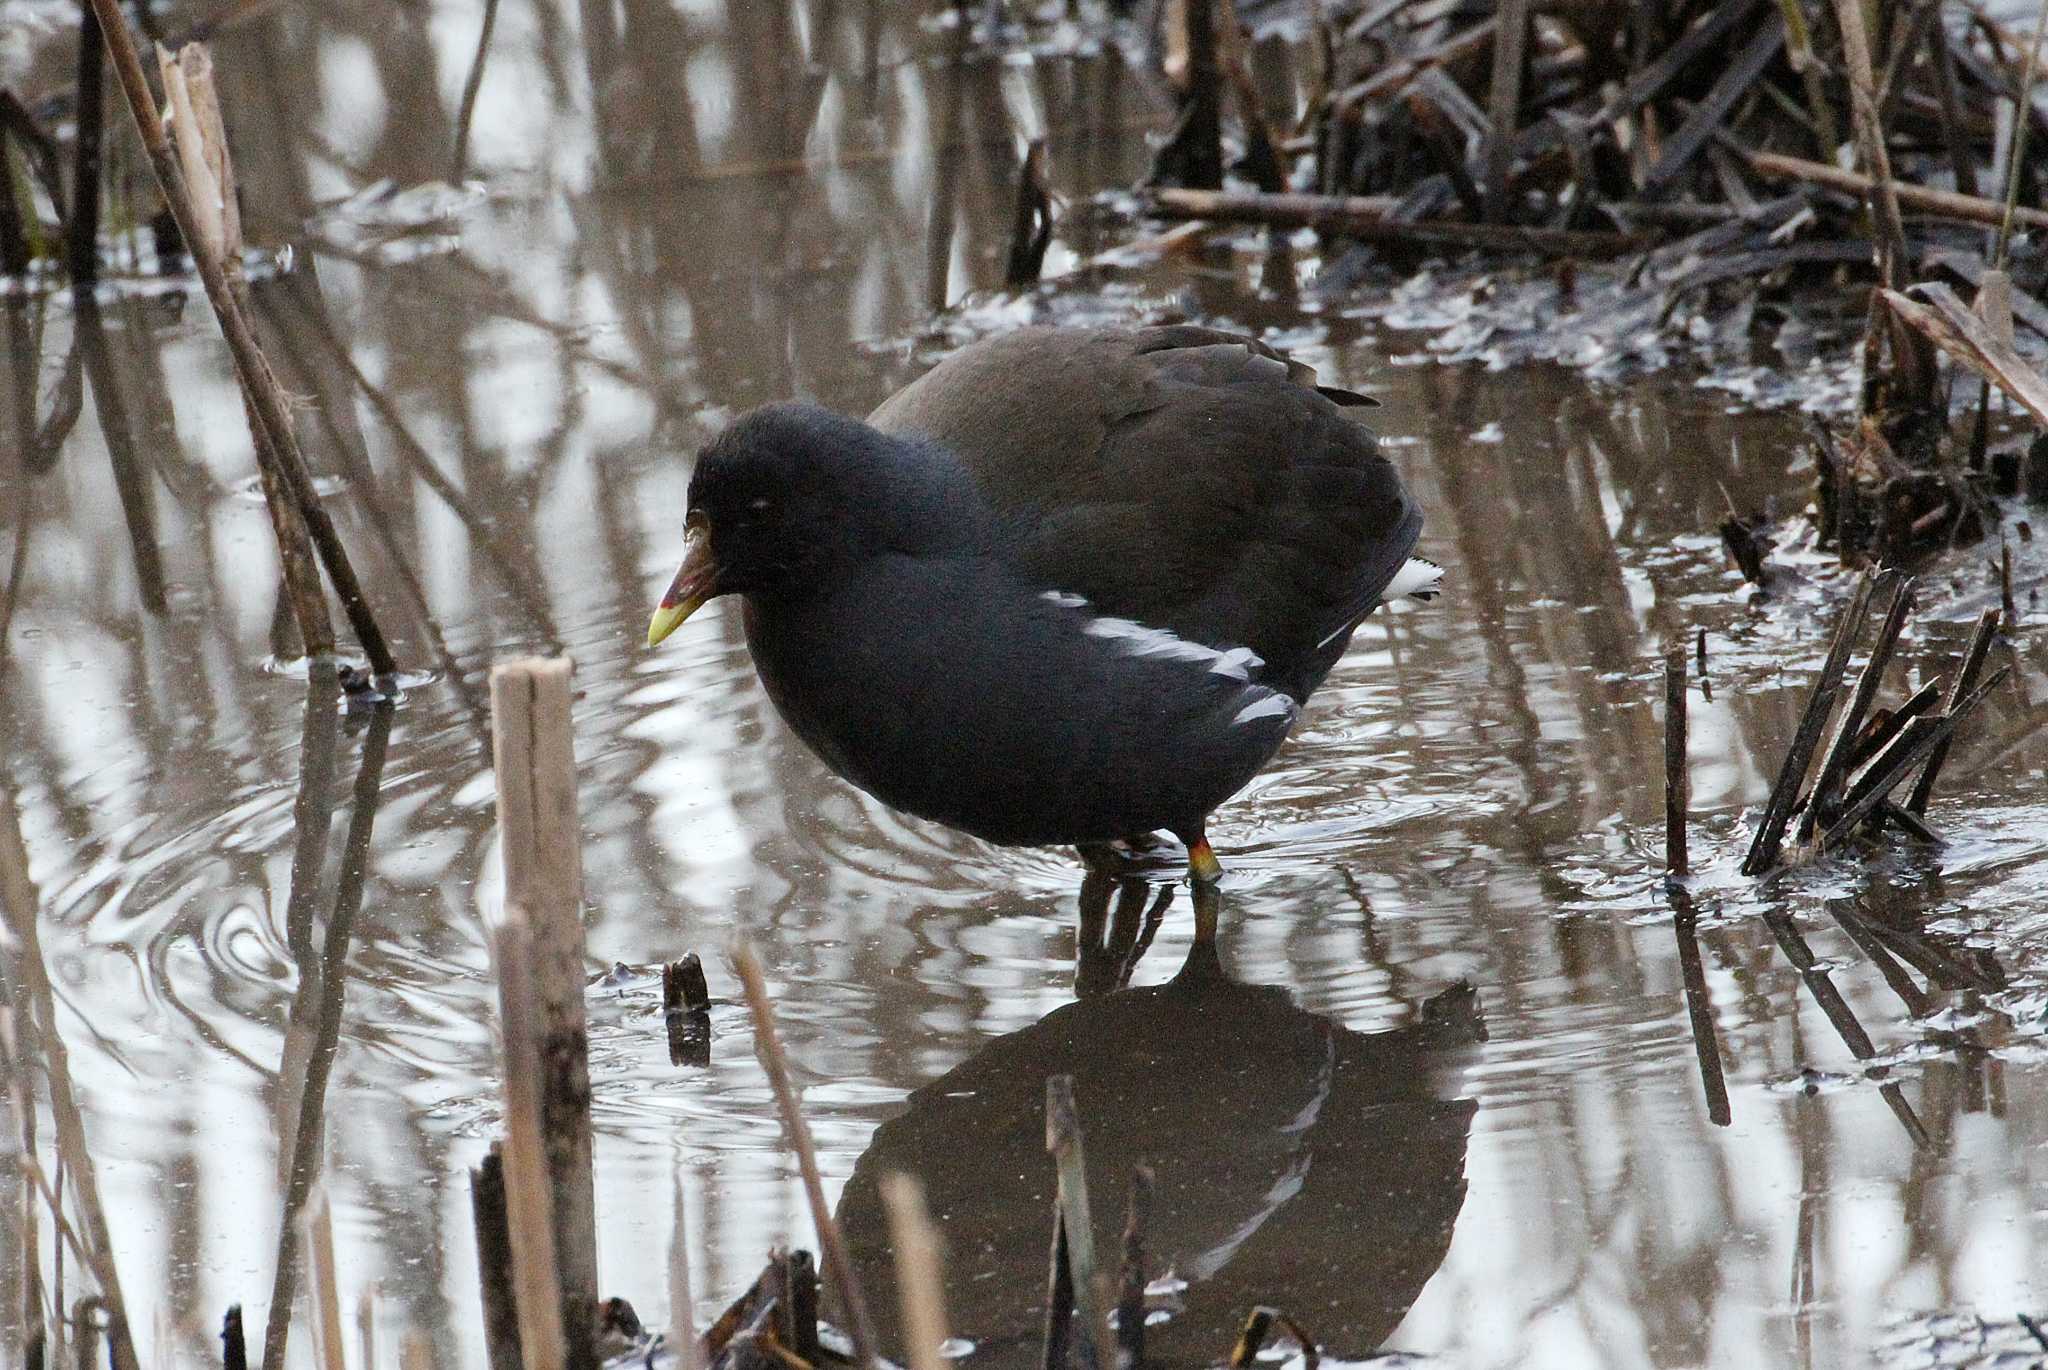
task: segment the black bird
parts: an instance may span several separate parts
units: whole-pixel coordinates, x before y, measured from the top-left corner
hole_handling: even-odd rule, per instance
[[[1221,870],[1204,836],[1205,819],[1271,758],[1364,617],[1386,597],[1433,594],[1440,571],[1411,557],[1422,518],[1367,429],[1344,411],[1371,400],[1316,385],[1313,371],[1253,339],[1192,325],[1131,329],[1030,328],[968,346],[883,403],[865,423],[805,404],[772,404],[740,418],[702,453],[689,485],[685,558],[649,626],[652,646],[714,595],[741,595],[745,633],[764,687],[789,725],[840,775],[892,806],[1002,844],[1099,846],[1168,829],[1187,845],[1192,876],[1214,882]]]

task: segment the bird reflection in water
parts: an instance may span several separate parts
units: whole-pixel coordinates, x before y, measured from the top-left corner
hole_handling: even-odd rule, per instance
[[[1247,985],[1224,974],[1212,944],[1197,940],[1183,968],[1165,985],[1121,988],[1167,906],[1145,879],[1098,874],[1084,887],[1079,999],[1000,1039],[909,1097],[904,1113],[879,1127],[843,1192],[838,1215],[854,1264],[871,1288],[893,1284],[891,1243],[877,1182],[894,1171],[918,1178],[946,1242],[945,1295],[954,1330],[976,1342],[975,1366],[1036,1366],[1043,1331],[1046,1260],[1056,1176],[1046,1148],[1046,1079],[1073,1076],[1100,1252],[1109,1258],[1133,1167],[1145,1163],[1156,1173],[1147,1274],[1177,1276],[1171,1315],[1147,1331],[1149,1361],[1215,1364],[1254,1305],[1280,1304],[1331,1350],[1360,1355],[1382,1345],[1443,1260],[1465,1193],[1465,1151],[1476,1102],[1459,1096],[1461,1077],[1484,1030],[1476,991],[1461,982],[1420,1005],[1405,1026],[1366,1034],[1299,1007],[1285,987]],[[903,1344],[894,1309],[877,1304],[884,1344]]]

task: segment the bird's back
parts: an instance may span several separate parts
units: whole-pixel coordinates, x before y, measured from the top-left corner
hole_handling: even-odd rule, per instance
[[[1266,680],[1304,700],[1342,653],[1352,627],[1379,599],[1416,544],[1421,516],[1366,428],[1345,411],[1358,397],[1317,389],[1313,372],[1251,339],[1194,325],[1138,329],[1025,329],[966,347],[877,408],[869,422],[888,433],[924,435],[951,451],[970,471],[992,505],[1018,530],[1010,554],[1024,576],[1085,597],[1101,613],[1122,616],[1215,647],[1248,646],[1266,662]]]

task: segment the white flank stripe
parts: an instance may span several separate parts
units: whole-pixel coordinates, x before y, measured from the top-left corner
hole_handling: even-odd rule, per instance
[[[1137,657],[1159,657],[1204,666],[1212,673],[1248,683],[1251,672],[1263,665],[1263,659],[1246,646],[1223,651],[1183,639],[1172,632],[1123,618],[1090,616],[1082,627],[1087,636],[1113,641],[1125,654]],[[1054,590],[1042,592],[1040,598],[1064,608],[1085,609],[1089,603],[1083,596]]]
[[[1248,724],[1263,718],[1282,716],[1292,718],[1296,712],[1296,707],[1289,697],[1275,693],[1258,699],[1239,710],[1232,720],[1233,725]]]

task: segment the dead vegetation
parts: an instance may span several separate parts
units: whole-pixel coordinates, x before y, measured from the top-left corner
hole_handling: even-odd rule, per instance
[[[1274,101],[1224,77],[1244,40],[1229,4],[1167,0],[1162,45],[1181,111],[1155,163],[1148,208],[1159,217],[1315,229],[1326,238],[1341,276],[1361,256],[1407,271],[1426,258],[1478,250],[1557,262],[1560,309],[1570,308],[1578,264],[1615,260],[1624,289],[1573,322],[1593,335],[1638,317],[1637,296],[1655,295],[1660,323],[1686,295],[1704,312],[1749,317],[1753,333],[1795,313],[1861,318],[1862,399],[1856,420],[1822,437],[1817,481],[1822,539],[1849,565],[1890,564],[1975,541],[1993,524],[1989,408],[1994,394],[2037,425],[2048,425],[2048,385],[2018,344],[2014,325],[2048,337],[2048,312],[2030,297],[2042,270],[2032,239],[2048,222],[2039,204],[2048,143],[2033,93],[2042,33],[2017,31],[1960,0],[1870,5],[1851,0],[1686,0],[1660,5],[1382,0],[1323,6],[1312,19],[1314,63],[1289,134],[1269,136]],[[1235,169],[1257,189],[1222,189],[1218,107],[1233,112],[1243,153]],[[1753,580],[1752,541],[1730,543]],[[1273,147],[1282,159],[1277,178],[1263,164]]]

